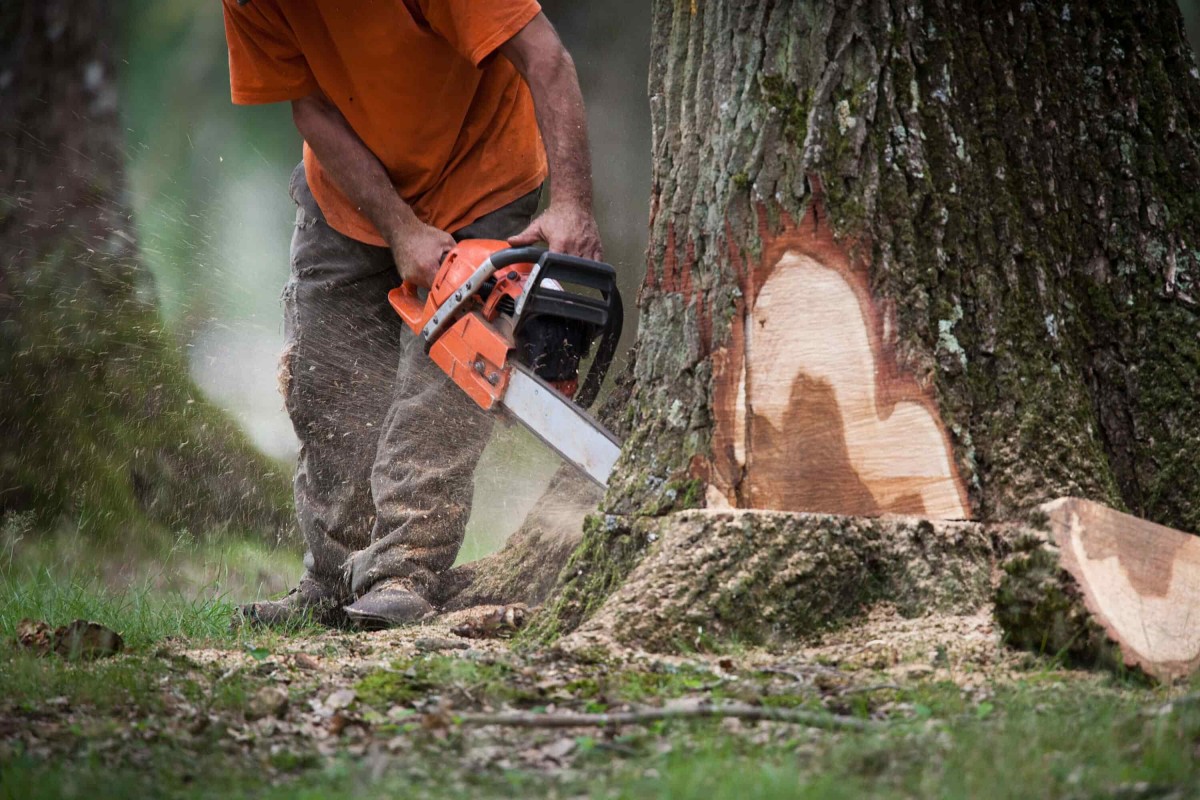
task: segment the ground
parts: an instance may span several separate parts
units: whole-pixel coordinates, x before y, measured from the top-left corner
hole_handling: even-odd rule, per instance
[[[880,606],[863,623],[815,641],[670,657],[532,647],[517,639],[466,639],[452,633],[470,611],[408,629],[372,633],[303,628],[283,633],[228,629],[228,585],[243,593],[266,562],[296,569],[295,554],[225,544],[183,543],[173,548],[174,574],[210,575],[190,565],[237,551],[199,597],[157,579],[118,589],[90,579],[65,581],[58,565],[32,570],[28,558],[4,561],[0,597],[0,798],[129,796],[196,797],[360,797],[399,793],[419,797],[549,796],[556,797],[967,797],[1190,797],[1200,790],[1200,703],[1187,686],[1153,687],[1132,677],[1068,670],[1050,656],[1020,655],[1004,647],[988,614],[909,619]],[[58,624],[80,615],[121,630],[127,643],[123,653],[86,664],[20,651],[13,640],[16,622],[36,611]],[[563,714],[661,710],[668,717],[642,724],[545,727]],[[705,707],[796,714],[802,723],[729,718],[672,719]],[[480,712],[533,715],[538,728],[480,724]]]

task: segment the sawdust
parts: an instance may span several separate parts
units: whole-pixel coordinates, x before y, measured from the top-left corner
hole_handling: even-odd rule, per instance
[[[1029,655],[1004,647],[1000,632],[988,608],[965,614],[932,614],[915,617],[905,616],[887,603],[877,605],[855,624],[829,633],[812,642],[777,644],[769,648],[753,648],[734,653],[693,654],[682,656],[659,654],[625,646],[604,628],[582,630],[560,641],[557,649],[573,658],[593,659],[603,652],[616,661],[632,664],[670,664],[675,666],[700,661],[716,667],[791,671],[828,668],[856,681],[856,674],[887,675],[902,683],[927,680],[952,682],[964,687],[1009,676],[1029,661]]]
[[[578,741],[611,743],[619,759],[621,737],[638,726],[563,730],[512,729],[492,724],[460,726],[455,717],[517,711],[532,714],[580,714],[598,704],[608,712],[701,707],[718,701],[813,710],[818,714],[852,715],[879,722],[913,717],[911,693],[923,684],[953,682],[969,703],[983,702],[1002,682],[1019,677],[1021,656],[1006,652],[987,612],[905,617],[889,605],[878,605],[850,626],[816,640],[721,654],[662,655],[592,639],[590,648],[513,649],[505,639],[463,639],[452,630],[505,607],[485,606],[449,613],[424,624],[379,632],[327,631],[202,647],[183,641],[164,641],[147,659],[159,662],[161,708],[148,711],[133,707],[111,711],[53,697],[31,710],[0,701],[0,753],[21,751],[41,758],[62,757],[78,745],[72,730],[93,731],[93,743],[117,763],[140,763],[145,757],[143,740],[122,738],[113,721],[137,725],[144,735],[167,736],[184,751],[202,754],[220,746],[260,770],[265,763],[272,780],[292,780],[291,763],[322,764],[345,758],[411,770],[421,764],[454,762],[454,769],[528,769],[551,777],[586,768],[587,751]],[[796,726],[778,723],[755,725],[725,719],[721,730],[763,742],[795,738]],[[687,749],[690,733],[680,728],[668,746]]]

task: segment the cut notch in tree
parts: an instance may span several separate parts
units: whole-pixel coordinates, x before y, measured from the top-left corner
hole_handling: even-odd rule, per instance
[[[760,232],[765,250],[757,266],[733,256],[741,293],[729,344],[714,353],[713,430],[713,471],[709,505],[868,516],[890,513],[919,515],[937,519],[969,519],[966,492],[954,465],[951,445],[930,392],[897,364],[894,342],[887,341],[884,319],[893,315],[870,294],[865,265],[855,265],[835,239],[825,216],[819,179],[811,178],[815,191],[801,224],[786,222],[781,233]]]

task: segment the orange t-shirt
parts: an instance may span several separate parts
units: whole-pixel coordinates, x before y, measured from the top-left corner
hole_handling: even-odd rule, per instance
[[[319,89],[334,103],[363,142],[382,161],[398,193],[424,222],[451,232],[535,189],[547,177],[546,161],[528,88],[509,60],[490,56],[541,11],[537,0],[374,0],[362,3],[326,0],[223,0],[233,103],[252,104],[294,100]],[[306,143],[303,155],[310,187],[329,224],[341,233],[369,244],[385,244],[373,225],[335,185]]]

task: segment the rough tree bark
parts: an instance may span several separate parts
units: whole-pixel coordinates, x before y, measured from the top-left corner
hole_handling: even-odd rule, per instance
[[[64,517],[87,532],[128,532],[130,525],[185,527],[198,534],[222,525],[279,533],[292,526],[286,476],[250,447],[229,420],[203,400],[155,310],[153,285],[138,265],[135,233],[124,196],[123,130],[118,113],[112,4],[94,0],[52,0],[6,5],[0,13],[0,211],[0,425],[0,512],[34,512],[47,524]]]
[[[746,633],[739,619],[771,612],[771,627],[756,637],[803,636],[876,600],[907,603],[912,610],[966,598],[981,569],[1029,557],[1030,532],[1047,527],[1041,503],[1067,495],[1093,500],[1184,531],[1200,531],[1200,79],[1175,3],[966,3],[949,0],[840,0],[835,3],[655,0],[650,94],[654,133],[651,239],[631,392],[614,424],[628,438],[609,490],[533,631],[544,638],[603,622],[605,599],[624,604],[607,632],[638,645],[693,639],[699,617],[711,632]],[[821,615],[786,601],[824,570],[845,584],[876,587]],[[730,569],[729,548],[749,539],[791,569]],[[687,590],[654,582],[672,548],[687,560]],[[944,564],[965,591],[947,594],[941,584],[895,579],[934,573]],[[859,543],[848,549],[813,545],[840,530]],[[890,513],[973,522],[869,521]],[[1055,561],[1054,581],[1071,583],[1069,569]],[[776,509],[790,518],[722,509]],[[1025,614],[1014,625],[1048,623]],[[990,585],[972,601],[990,602]],[[1028,572],[1005,570],[1010,583]]]

